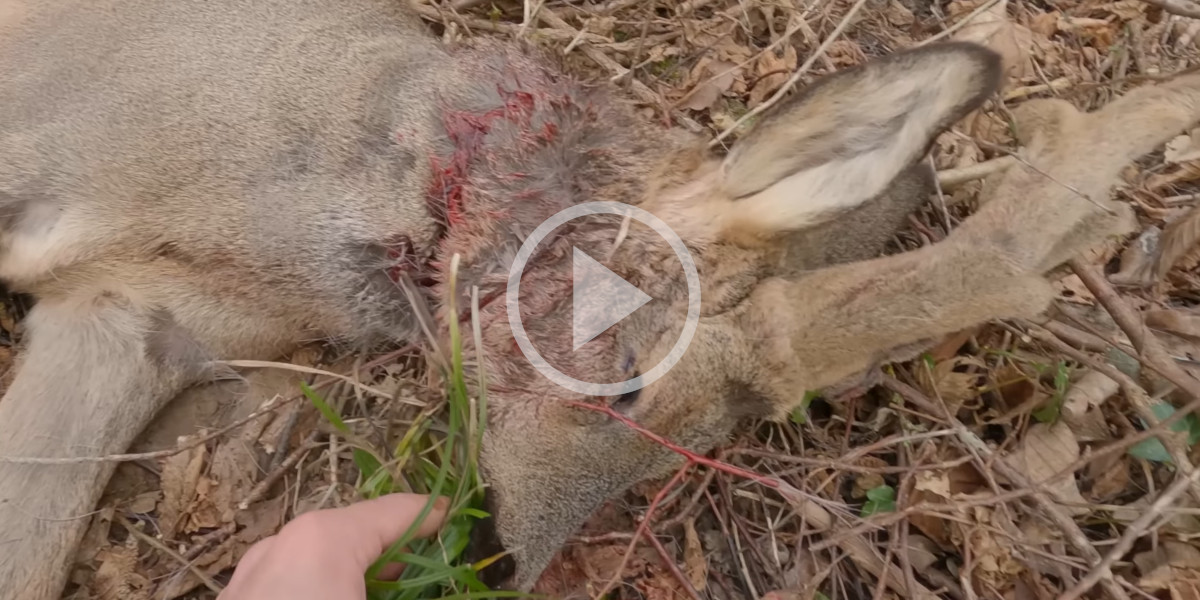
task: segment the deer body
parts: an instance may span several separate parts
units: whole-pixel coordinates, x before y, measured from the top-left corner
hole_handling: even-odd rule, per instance
[[[181,390],[217,376],[212,359],[271,359],[310,339],[328,339],[358,348],[417,339],[418,326],[399,281],[408,278],[435,303],[443,332],[449,319],[445,270],[453,253],[462,256],[459,293],[478,286],[490,417],[482,458],[499,540],[514,557],[506,585],[527,590],[561,543],[598,504],[630,484],[672,469],[679,457],[572,403],[595,400],[558,388],[537,374],[515,348],[501,296],[517,246],[540,221],[573,204],[600,199],[638,204],[666,221],[693,248],[703,281],[704,305],[696,339],[667,379],[616,401],[633,420],[700,452],[721,442],[739,417],[785,415],[806,390],[838,384],[905,347],[994,318],[1036,315],[1051,298],[1041,274],[1104,236],[1127,228],[1120,205],[1101,210],[1119,167],[1199,119],[1197,78],[1134,93],[1093,116],[1051,102],[1029,117],[1046,132],[1029,143],[1040,170],[1014,169],[995,188],[984,208],[943,243],[905,255],[872,259],[927,189],[929,173],[918,166],[934,135],[980,105],[998,84],[998,59],[979,47],[952,44],[903,53],[830,77],[772,110],[725,158],[710,155],[692,137],[640,120],[616,91],[579,83],[533,52],[502,41],[444,49],[397,0],[101,0],[52,2],[7,0],[0,11],[0,279],[36,297],[17,376],[0,403],[0,586],[31,600],[57,599],[86,519],[113,470],[104,462],[33,466],[3,458],[99,456],[123,451],[159,409]],[[685,287],[668,248],[638,224],[615,249],[619,220],[585,219],[548,244],[530,265],[520,300],[530,336],[563,371],[594,381],[614,381],[649,368],[670,349],[686,311]],[[574,353],[570,344],[570,249],[583,249],[656,299]],[[1133,111],[1128,135],[1103,129],[1121,109]],[[1086,201],[1045,180],[1045,171],[1093,197]],[[1095,170],[1080,160],[1100,156]]]

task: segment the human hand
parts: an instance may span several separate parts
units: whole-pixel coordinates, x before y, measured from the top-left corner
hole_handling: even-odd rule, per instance
[[[428,496],[411,494],[392,494],[340,508],[315,511],[303,514],[287,524],[275,535],[261,540],[249,549],[236,568],[230,583],[218,596],[218,600],[365,600],[364,572],[390,545],[407,531],[428,501]],[[418,529],[417,537],[427,537],[436,533],[445,517],[448,498],[440,498]]]

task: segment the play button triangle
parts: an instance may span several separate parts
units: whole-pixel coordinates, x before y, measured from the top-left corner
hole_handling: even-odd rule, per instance
[[[652,298],[577,248],[573,248],[573,265],[572,324],[573,350],[577,350],[585,344],[650,301]]]

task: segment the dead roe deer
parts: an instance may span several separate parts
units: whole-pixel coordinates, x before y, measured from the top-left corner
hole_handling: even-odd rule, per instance
[[[1200,81],[1194,76],[1135,90],[1095,113],[1081,114],[1062,102],[1027,101],[1016,119],[1029,133],[1022,161],[989,187],[981,210],[940,243],[904,254],[874,259],[929,180],[920,164],[934,136],[983,103],[999,85],[998,57],[977,46],[948,43],[902,52],[826,78],[772,109],[724,157],[707,151],[703,140],[640,119],[616,89],[580,82],[520,43],[477,42],[444,48],[398,0],[3,0],[0,15],[0,277],[9,287],[35,296],[16,378],[0,402],[0,457],[87,457],[122,452],[163,405],[185,388],[214,378],[213,359],[275,359],[307,340],[326,339],[360,349],[423,339],[399,280],[413,281],[434,307],[442,335],[448,322],[446,269],[452,254],[461,256],[458,308],[477,286],[491,417],[482,456],[498,540],[513,552],[505,585],[528,590],[565,538],[603,501],[641,479],[668,474],[682,459],[619,423],[571,404],[605,400],[640,424],[698,452],[720,444],[741,417],[786,415],[808,390],[838,385],[909,348],[990,319],[1037,316],[1052,299],[1045,272],[1107,236],[1130,228],[1130,212],[1107,197],[1121,167],[1200,119]],[[566,207],[598,199],[634,204],[658,216],[687,242],[702,278],[702,314],[689,350],[661,381],[620,398],[594,399],[562,389],[537,373],[516,347],[502,296],[515,251],[534,226]],[[618,381],[651,368],[670,349],[682,327],[689,299],[676,256],[654,232],[635,221],[619,246],[620,219],[597,216],[572,222],[545,242],[523,273],[521,307],[530,340],[565,373],[594,382]],[[63,590],[72,553],[113,467],[108,463],[42,465],[0,460],[0,583],[5,597],[52,600]],[[655,299],[578,350],[571,351],[571,249],[581,249]]]

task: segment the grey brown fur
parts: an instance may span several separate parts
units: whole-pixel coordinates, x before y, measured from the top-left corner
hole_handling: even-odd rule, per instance
[[[586,400],[540,378],[514,348],[501,295],[514,252],[534,226],[564,207],[593,199],[635,203],[659,216],[688,241],[703,277],[703,319],[681,364],[619,408],[649,428],[700,452],[722,442],[739,417],[786,415],[806,390],[838,385],[904,349],[992,318],[1036,316],[1051,299],[1043,273],[1100,240],[1129,229],[1128,209],[1107,199],[1121,167],[1200,119],[1200,78],[1135,90],[1092,115],[1055,102],[1028,102],[1019,117],[1033,168],[1015,168],[993,183],[984,207],[942,243],[900,256],[872,258],[926,190],[929,174],[918,166],[934,135],[980,105],[998,84],[998,58],[977,47],[952,43],[899,54],[837,75],[771,111],[724,159],[704,152],[702,141],[640,121],[620,94],[604,86],[584,86],[531,50],[498,41],[444,49],[397,0],[1,0],[0,19],[0,279],[37,298],[16,378],[0,403],[0,457],[99,456],[123,451],[161,407],[184,389],[212,379],[209,359],[274,359],[308,340],[327,339],[358,348],[419,339],[398,275],[418,281],[437,306],[442,334],[448,320],[444,269],[453,253],[462,256],[461,290],[479,287],[491,420],[482,456],[500,541],[512,551],[516,569],[507,585],[528,590],[561,543],[600,503],[640,479],[665,474],[681,459],[614,422],[567,404]],[[620,223],[598,218],[578,223],[539,253],[521,285],[530,338],[566,372],[593,381],[614,381],[651,368],[673,343],[686,310],[685,288],[672,254],[650,231],[636,224],[605,264],[657,299],[577,352],[570,352],[570,248],[608,257]],[[62,592],[73,551],[113,467],[103,464],[39,466],[0,461],[0,586],[24,600],[53,600]]]

